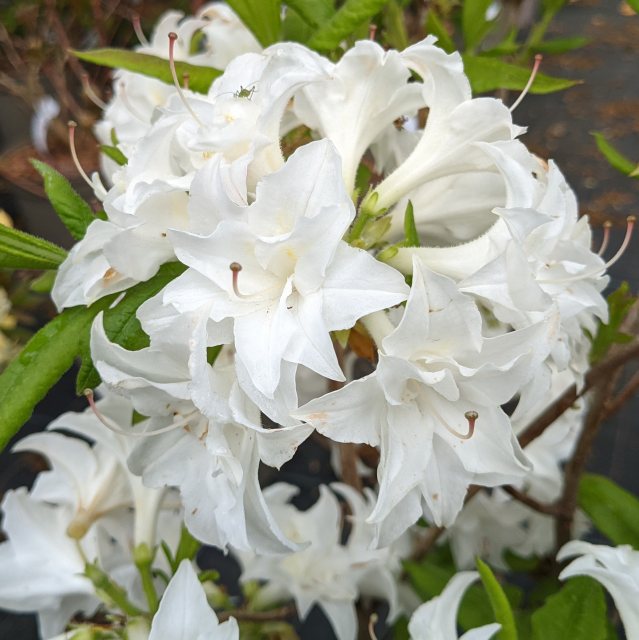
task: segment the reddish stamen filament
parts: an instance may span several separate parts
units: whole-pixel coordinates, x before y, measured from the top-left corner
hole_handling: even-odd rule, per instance
[[[144,33],[141,26],[141,22],[139,14],[134,13],[131,19],[134,31],[140,43],[144,46],[149,46],[149,42]]]
[[[80,175],[93,191],[95,186],[80,164],[77,154],[75,144],[75,130],[78,126],[76,122],[72,121],[68,121],[69,142],[70,150],[74,164]]]
[[[93,391],[90,389],[85,389],[84,394],[89,404],[91,409],[99,421],[110,430],[118,434],[123,435],[128,437],[139,438],[151,437],[165,433],[187,425],[193,418],[196,412],[195,410],[184,416],[182,420],[177,421],[165,427],[149,432],[141,432],[127,431],[122,429],[112,420],[100,412],[95,402]]]
[[[373,41],[375,41],[377,29],[377,25],[373,23],[369,25],[369,39]]]
[[[531,74],[527,83],[523,90],[517,99],[510,108],[511,112],[515,110],[523,100],[527,94],[531,87],[538,72],[543,56],[540,54],[535,55],[535,60]]]
[[[183,87],[186,91],[187,90],[189,89],[190,75],[187,71],[183,75]]]
[[[98,107],[103,110],[107,108],[106,104],[96,93],[90,83],[89,77],[88,73],[84,72],[81,76],[81,80],[84,92],[89,99]]]
[[[445,422],[443,422],[444,427],[452,434],[457,437],[463,440],[469,440],[473,436],[475,428],[475,423],[479,416],[477,411],[467,411],[464,415],[468,422],[469,428],[466,434],[461,433],[449,425]]]
[[[174,50],[175,41],[179,38],[175,32],[171,32],[168,34],[169,40],[169,64],[174,84],[181,100],[190,114],[201,127],[205,127],[189,104],[182,90],[179,83],[175,65]]]
[[[609,221],[605,221],[603,225],[603,236],[602,243],[598,252],[597,255],[602,256],[604,253],[608,245],[610,236],[610,230],[613,224]]]

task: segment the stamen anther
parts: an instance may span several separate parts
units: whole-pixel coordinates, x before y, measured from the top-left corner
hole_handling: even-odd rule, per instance
[[[178,37],[175,32],[171,32],[168,34],[169,42],[169,64],[174,84],[179,96],[189,113],[200,126],[204,127],[203,123],[196,114],[188,102],[184,94],[179,82],[175,65],[174,50],[175,43]]]
[[[469,440],[473,436],[475,428],[475,423],[479,416],[478,412],[474,411],[467,411],[464,415],[468,422],[469,428],[466,434],[461,433],[449,425],[445,422],[443,422],[443,426],[453,435],[463,440]]]
[[[535,54],[535,61],[528,81],[523,90],[515,102],[511,106],[509,110],[512,112],[516,109],[523,100],[529,91],[538,72],[543,56],[540,54]]]
[[[74,164],[80,175],[93,191],[95,188],[95,184],[91,180],[82,167],[79,161],[76,150],[75,143],[75,130],[78,126],[75,121],[69,121],[68,124],[69,142],[70,150]]]
[[[616,254],[606,263],[605,268],[607,269],[618,261],[622,256],[625,252],[630,242],[633,232],[636,220],[636,216],[632,215],[626,218],[627,226],[625,235],[622,244]]]
[[[136,13],[133,13],[131,19],[134,31],[140,43],[144,46],[149,46],[149,42],[144,33],[141,26],[141,22],[140,15]]]
[[[610,236],[610,230],[612,226],[612,222],[608,220],[603,223],[603,237],[602,242],[597,255],[602,256],[604,253],[608,245]]]
[[[374,41],[376,40],[377,25],[373,23],[372,22],[369,26],[369,40]]]
[[[183,87],[185,90],[189,90],[190,75],[188,72],[184,72],[186,73],[183,73]]]
[[[238,282],[238,278],[239,274],[242,269],[242,265],[237,262],[233,262],[228,266],[232,272],[232,284],[233,290],[235,294],[238,298],[247,298],[248,296],[242,294],[239,289]]]
[[[107,104],[100,98],[94,90],[90,83],[89,74],[84,71],[81,76],[82,87],[85,94],[96,106],[103,110],[107,109]]]

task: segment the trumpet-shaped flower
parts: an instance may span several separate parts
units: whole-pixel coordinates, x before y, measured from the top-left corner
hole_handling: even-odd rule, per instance
[[[171,284],[163,299],[180,310],[192,308],[198,300],[207,300],[211,306],[210,318],[217,322],[233,318],[233,334],[238,363],[247,373],[252,386],[267,399],[272,399],[282,382],[291,383],[293,378],[282,374],[300,364],[329,378],[343,380],[330,337],[330,331],[351,328],[362,315],[394,305],[405,299],[407,288],[400,273],[376,260],[366,252],[351,247],[340,240],[354,217],[354,207],[343,186],[339,159],[332,144],[322,140],[297,149],[282,169],[266,177],[258,184],[255,202],[242,213],[244,220],[223,220],[212,235],[204,237],[183,233],[171,235],[178,259],[192,268]],[[225,341],[213,333],[210,338],[215,345]],[[268,412],[267,403],[260,403],[260,408]]]
[[[639,640],[639,610],[637,606],[639,599],[639,551],[635,550],[629,545],[622,545],[615,548],[604,545],[597,545],[573,539],[562,547],[557,556],[559,562],[578,555],[562,572],[559,577],[563,580],[578,575],[590,576],[600,582],[611,595],[623,623],[627,640]]]
[[[438,596],[421,605],[413,614],[409,622],[408,629],[411,640],[458,640],[456,620],[458,610],[462,599],[469,586],[479,578],[479,574],[475,572],[460,572],[451,579],[442,593]],[[499,623],[493,623],[469,631],[460,636],[459,640],[490,640],[501,627]]]
[[[115,390],[128,395],[137,409],[150,416],[129,458],[129,466],[148,486],[158,488],[175,485],[180,491],[185,511],[185,523],[193,534],[203,541],[224,548],[229,542],[240,549],[255,549],[263,553],[282,552],[295,547],[276,526],[264,502],[257,476],[260,461],[278,467],[291,457],[299,444],[309,435],[311,429],[305,425],[276,429],[263,429],[259,423],[259,411],[238,388],[232,364],[224,366],[218,362],[214,369],[206,363],[206,346],[200,342],[202,361],[189,360],[188,341],[206,338],[197,322],[193,328],[188,316],[184,315],[173,325],[168,343],[153,338],[150,347],[137,351],[128,351],[107,340],[99,315],[92,329],[92,354],[97,368],[106,384]],[[190,382],[189,366],[202,368],[200,380],[205,380],[205,387],[194,390]],[[206,402],[205,415],[193,402],[201,399],[203,394]],[[179,347],[169,341],[177,338]]]
[[[393,572],[397,567],[395,559],[388,549],[370,550],[369,543],[373,535],[372,528],[364,522],[373,504],[348,487],[338,484],[332,486],[346,501],[352,513],[352,529],[346,542],[342,544],[342,514],[338,500],[326,486],[321,486],[319,500],[307,511],[300,511],[288,503],[298,490],[294,487],[279,483],[266,489],[264,493],[276,520],[290,538],[308,546],[282,558],[268,558],[247,554],[239,555],[243,565],[242,580],[263,580],[267,582],[257,598],[263,604],[274,603],[293,596],[299,616],[303,620],[315,604],[323,610],[339,640],[354,640],[357,635],[357,616],[354,603],[360,595],[380,596],[389,602],[391,620],[396,614],[396,587]]]
[[[514,436],[510,422],[501,408],[528,380],[537,363],[545,357],[545,335],[551,329],[547,323],[495,338],[483,338],[481,332],[482,320],[474,301],[458,291],[453,281],[428,271],[415,257],[412,286],[404,314],[398,326],[378,329],[369,324],[380,347],[378,370],[369,376],[305,405],[292,415],[309,422],[320,432],[339,442],[358,442],[381,447],[381,459],[378,469],[379,491],[378,502],[368,521],[378,524],[380,541],[392,540],[424,513],[437,524],[451,525],[461,508],[466,491],[470,483],[491,486],[513,482],[523,477],[529,466]]]

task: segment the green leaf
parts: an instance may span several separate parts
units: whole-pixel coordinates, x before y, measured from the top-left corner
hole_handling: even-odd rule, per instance
[[[597,132],[591,132],[595,139],[598,148],[608,161],[611,166],[625,175],[631,175],[635,169],[636,164],[617,150],[613,145],[609,143],[601,133]]]
[[[638,298],[631,293],[628,283],[623,281],[617,290],[610,294],[607,299],[609,312],[608,323],[599,325],[597,333],[593,340],[590,355],[590,359],[591,363],[599,362],[608,352],[613,344],[625,343],[631,340],[632,336],[619,331],[621,326],[631,309],[637,302]]]
[[[38,293],[49,293],[52,289],[55,281],[56,275],[56,271],[46,271],[31,282],[29,287],[31,291]]]
[[[494,25],[494,22],[487,21],[485,17],[492,0],[468,0],[462,3],[462,31],[466,50],[474,50],[480,43]]]
[[[227,2],[245,24],[253,33],[259,42],[266,47],[278,41],[280,33],[281,0],[227,0]]]
[[[639,0],[626,0],[627,4],[637,13],[639,13]]]
[[[542,5],[545,12],[551,15],[555,15],[566,3],[567,0],[543,0]]]
[[[336,13],[324,24],[318,29],[308,43],[309,47],[322,51],[329,51],[337,48],[343,40],[349,36],[364,23],[371,21],[374,16],[380,12],[389,0],[346,0]]]
[[[152,55],[121,49],[107,48],[84,51],[71,51],[77,58],[94,64],[111,68],[123,69],[158,79],[168,84],[173,84],[173,81],[168,60]],[[180,61],[175,62],[177,77],[181,78],[188,73],[189,77],[189,87],[193,92],[206,93],[215,78],[221,75],[222,71],[209,67],[194,65]]]
[[[547,599],[543,607],[533,613],[532,618],[533,640],[607,640],[607,617],[605,596],[602,588],[594,579],[587,577],[577,577],[569,580],[558,593],[554,594]]]
[[[496,621],[501,624],[501,628],[496,637],[499,640],[517,640],[518,636],[513,612],[509,602],[501,586],[489,566],[478,557],[476,559],[476,565],[485,589],[488,595]]]
[[[96,219],[90,206],[73,188],[67,179],[52,167],[43,162],[33,159],[31,163],[44,180],[44,188],[47,196],[55,211],[74,239],[79,240],[83,238],[89,225]]]
[[[585,474],[580,482],[578,498],[579,505],[591,519],[599,531],[607,537],[616,545],[629,544],[634,548],[639,550],[639,499],[606,477],[594,474]]]
[[[401,615],[395,622],[393,626],[393,640],[410,640],[410,635],[408,629],[408,624],[409,620],[405,615]]]
[[[156,275],[149,280],[138,284],[128,289],[122,299],[115,307],[105,310],[103,317],[103,322],[106,335],[113,342],[129,350],[138,350],[149,346],[149,338],[142,328],[136,314],[138,309],[143,302],[160,292],[168,283],[185,271],[185,266],[177,262],[163,264]],[[99,384],[100,380],[99,375],[93,366],[90,359],[90,351],[87,346],[83,353],[83,363],[76,382],[76,393],[81,394],[88,388],[93,388]]]
[[[83,337],[88,333],[91,322],[97,313],[107,307],[114,297],[110,296],[99,301],[90,307],[74,307],[65,310],[36,333],[0,376],[0,451],[4,448],[10,439],[30,417],[36,404],[41,401],[49,390],[72,365],[75,358],[79,353]]]
[[[383,30],[385,42],[393,48],[400,51],[409,46],[409,40],[405,23],[405,13],[396,0],[391,0],[386,7],[384,14],[384,25]]]
[[[499,89],[522,90],[527,83],[530,76],[531,70],[527,68],[504,62],[496,58],[464,54],[462,56],[464,63],[464,69],[470,80],[474,93],[484,93]],[[563,78],[552,77],[538,72],[529,92],[535,94],[546,94],[562,90],[579,84],[582,82]]]
[[[316,28],[328,20],[334,12],[334,8],[332,0],[287,0],[286,5],[293,10],[310,26]]]
[[[437,45],[449,54],[455,51],[456,47],[451,37],[446,28],[436,13],[434,8],[430,7],[427,13],[425,26],[427,34],[431,34],[437,37]]]
[[[405,238],[404,247],[420,247],[420,238],[416,227],[414,215],[414,210],[412,202],[409,199],[404,216],[404,230]]]
[[[553,54],[559,54],[568,52],[585,46],[590,42],[587,38],[580,36],[576,36],[574,37],[553,39],[540,42],[531,47],[531,51],[534,53]]]
[[[100,145],[100,150],[108,157],[115,162],[120,166],[123,166],[127,164],[128,160],[121,150],[116,146],[104,145]]]
[[[66,258],[67,252],[59,246],[38,237],[0,224],[0,268],[19,269],[56,269]]]
[[[191,535],[187,528],[183,526],[182,529],[180,538],[174,559],[173,571],[176,572],[182,560],[193,560],[201,547],[201,543]]]

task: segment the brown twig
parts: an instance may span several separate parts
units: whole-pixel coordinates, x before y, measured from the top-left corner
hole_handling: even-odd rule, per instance
[[[265,611],[252,611],[244,609],[240,609],[220,612],[217,615],[219,621],[223,622],[232,617],[239,621],[265,622],[276,621],[293,617],[296,613],[296,608],[292,605],[287,605],[276,609]]]
[[[618,350],[607,358],[592,368],[586,375],[583,387],[577,392],[576,385],[572,385],[556,400],[543,411],[519,436],[519,441],[522,447],[526,446],[538,437],[582,396],[600,381],[603,380],[631,360],[639,358],[639,341]]]
[[[637,371],[626,384],[620,392],[605,405],[604,410],[604,419],[608,418],[614,414],[632,398],[639,389],[639,371]]]
[[[505,486],[501,488],[517,501],[540,513],[555,516],[558,514],[558,506],[555,504],[549,504],[543,503],[535,499],[531,496],[519,490],[512,486]]]

